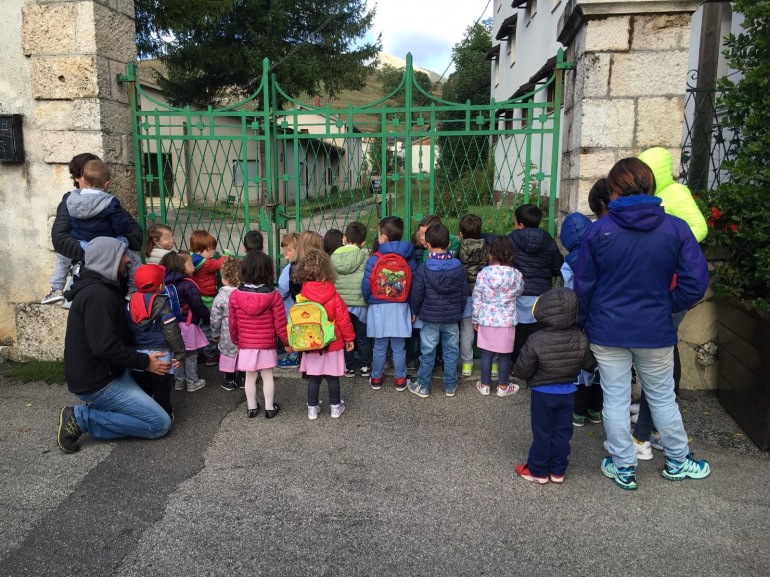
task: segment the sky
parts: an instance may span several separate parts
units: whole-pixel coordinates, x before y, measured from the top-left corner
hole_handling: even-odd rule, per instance
[[[367,0],[368,9],[376,7],[376,14],[370,34],[374,39],[381,32],[382,47],[385,53],[405,59],[407,52],[412,52],[414,64],[421,67],[441,74],[450,63],[452,46],[463,40],[466,28],[474,23],[484,13],[482,20],[492,16],[492,2],[486,0]],[[453,72],[453,65],[446,74]]]

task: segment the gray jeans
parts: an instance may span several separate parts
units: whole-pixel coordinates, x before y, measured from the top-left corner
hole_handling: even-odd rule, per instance
[[[472,319],[471,317],[461,318],[460,325],[460,358],[463,363],[473,363],[473,347],[475,335]]]

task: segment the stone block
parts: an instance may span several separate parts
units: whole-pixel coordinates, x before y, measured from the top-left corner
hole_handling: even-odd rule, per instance
[[[625,51],[629,50],[631,42],[631,16],[623,15],[625,16],[609,16],[605,18],[589,19],[586,24],[585,47],[585,51],[590,52],[612,52]]]
[[[135,21],[133,15],[129,16],[108,8],[99,4],[93,3],[93,20],[95,27],[95,45],[99,55],[111,60],[125,63],[136,59],[135,28]]]
[[[34,103],[34,124],[47,130],[70,130],[75,126],[75,122],[74,102],[66,100],[55,100],[51,101],[38,101]]]
[[[695,345],[702,345],[708,342],[717,340],[717,327],[718,323],[717,312],[717,305],[715,301],[702,301],[690,309],[687,313],[683,321],[678,330],[678,335],[680,340]]]
[[[715,364],[708,367],[701,365],[698,359],[698,355],[696,350],[690,346],[680,343],[679,346],[679,351],[682,371],[680,383],[680,389],[687,390],[707,390],[716,388]]]
[[[609,96],[609,89],[611,66],[611,55],[606,53],[587,53],[585,60],[585,66],[583,70],[577,73],[584,75],[583,84],[583,97],[605,97]]]
[[[592,179],[594,183],[599,178],[606,177],[609,171],[617,160],[614,150],[592,149],[581,149],[579,157],[579,177],[582,179]]]
[[[25,304],[16,305],[17,349],[19,360],[44,360],[51,361],[63,359],[64,341],[68,311],[57,305]]]
[[[633,17],[633,29],[630,47],[634,50],[655,50],[678,49],[689,50],[690,38],[691,15],[686,13],[678,14],[665,14],[638,16]]]
[[[66,165],[72,157],[84,151],[88,151],[104,158],[104,147],[102,135],[99,131],[81,131],[77,133],[77,137],[73,137],[73,133],[65,131],[45,131],[43,135],[41,144],[44,161],[50,163],[61,163]]]
[[[86,98],[73,101],[73,127],[77,130],[92,130],[97,131],[103,128],[101,109],[102,111],[102,102],[97,98]]]
[[[688,50],[670,50],[664,51],[635,52],[623,54],[614,54],[610,79],[610,96],[615,97],[636,97],[649,96],[656,97],[666,95],[677,96],[682,95],[685,86],[688,64]]]
[[[634,134],[635,112],[635,102],[631,99],[587,99],[583,102],[580,120],[582,133],[581,147],[598,148],[627,147],[632,145]]]
[[[677,97],[645,98],[638,98],[637,106],[636,145],[643,149],[655,146],[661,146],[667,148],[673,148],[682,142],[682,130],[684,118],[684,96]]]
[[[119,165],[117,166],[111,166],[112,174],[110,185],[110,192],[120,201],[122,206],[130,213],[136,217],[137,211],[137,197],[136,186],[134,176],[134,171],[133,166]]]
[[[109,61],[109,69],[107,77],[109,81],[109,91],[104,93],[109,95],[112,100],[122,103],[127,104],[129,103],[128,89],[128,84],[118,82],[117,77],[120,75],[126,74],[126,63],[124,62]]]
[[[78,52],[76,47],[78,35],[73,32],[78,29],[77,12],[74,3],[40,4],[27,3],[22,9],[22,52],[27,56],[70,54]]]
[[[30,75],[32,87],[32,97],[36,99],[46,99],[53,100],[60,99],[93,98],[99,96],[99,85],[97,75],[97,59],[93,56],[62,56],[58,57],[33,58],[30,63]]]
[[[99,103],[99,114],[100,124],[103,130],[107,132],[126,134],[131,134],[131,112],[128,104],[112,100],[102,99]]]

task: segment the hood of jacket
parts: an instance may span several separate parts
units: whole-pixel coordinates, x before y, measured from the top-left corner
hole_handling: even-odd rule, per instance
[[[253,316],[258,316],[270,310],[273,304],[273,300],[271,293],[275,292],[275,288],[270,285],[260,285],[256,287],[242,284],[237,290],[248,295],[256,295],[253,297],[240,298],[239,301],[241,307],[246,314]]]
[[[578,316],[578,301],[576,293],[572,290],[564,287],[556,287],[546,292],[540,296],[533,307],[533,314],[537,322],[541,323],[543,329],[551,329],[562,330],[571,328],[576,325]]]
[[[552,241],[552,237],[544,230],[540,228],[523,228],[512,231],[508,236],[515,250],[518,250],[528,254],[538,254],[543,252]]]
[[[657,195],[664,189],[675,182],[673,175],[673,158],[670,152],[664,148],[660,147],[655,147],[646,150],[640,154],[638,158],[650,167],[655,178],[656,186],[655,194]]]
[[[88,243],[85,250],[84,264],[84,268],[92,271],[115,283],[119,283],[118,274],[118,270],[121,259],[126,250],[126,245],[114,238],[106,237],[97,237]]]
[[[414,257],[414,246],[410,243],[402,240],[400,241],[390,241],[380,244],[377,252],[381,254],[395,253],[401,256],[407,261]]]
[[[79,219],[89,219],[99,214],[109,207],[115,197],[105,191],[97,189],[74,189],[67,198],[67,208],[71,217]]]
[[[301,294],[310,301],[312,301],[324,305],[337,293],[334,286],[331,282],[325,281],[309,281],[302,284]]]
[[[368,251],[355,245],[347,245],[337,249],[331,256],[331,261],[337,273],[344,275],[352,274],[362,268],[369,256]]]
[[[442,260],[441,259],[429,258],[424,264],[426,272],[425,276],[425,283],[434,291],[438,294],[445,295],[453,295],[457,293],[465,282],[465,276],[461,277],[459,283],[450,282],[450,277],[444,274],[430,274],[433,273],[444,273],[463,268],[462,264],[457,258],[453,258]]]
[[[502,292],[510,290],[516,283],[516,270],[513,266],[497,265],[491,265],[485,269],[490,272],[485,274],[484,283],[496,292]]]
[[[593,223],[590,219],[581,213],[576,212],[568,215],[563,221],[560,233],[560,239],[564,247],[568,250],[568,254],[565,259],[574,272],[577,261],[578,252],[582,240],[588,228]]]
[[[167,271],[165,277],[165,284],[174,284],[183,279],[192,279],[184,273],[179,272],[175,271]]]
[[[608,216],[617,224],[626,229],[646,232],[658,228],[664,220],[665,212],[661,205],[661,198],[647,195],[633,195],[619,198],[610,202]]]

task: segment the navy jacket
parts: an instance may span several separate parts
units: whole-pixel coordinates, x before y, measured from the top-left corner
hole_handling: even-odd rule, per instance
[[[410,298],[411,312],[424,322],[431,323],[453,323],[460,321],[467,299],[467,282],[466,271],[461,262],[455,258],[444,260],[429,258],[426,262],[419,266],[413,277]]]
[[[555,241],[548,232],[540,228],[525,228],[512,231],[508,236],[513,246],[514,252],[512,265],[522,273],[525,284],[523,296],[539,296],[551,289],[554,277],[562,276],[560,270],[564,261],[563,257]]]
[[[191,311],[191,324],[198,324],[201,320],[207,327],[210,323],[210,311],[203,302],[199,291],[196,284],[187,276],[178,272],[168,271],[165,276],[165,284],[168,285],[172,284],[176,287],[183,318],[181,322],[186,322],[187,318],[187,311]]]
[[[592,344],[626,348],[661,348],[675,345],[678,339],[671,318],[672,313],[688,309],[702,298],[708,286],[709,278],[706,260],[688,224],[679,218],[665,214],[658,196],[634,195],[613,200],[609,206],[610,212],[589,227],[580,249],[576,271],[575,286],[580,308],[579,320]],[[676,274],[676,287],[670,288]]]
[[[393,253],[397,254],[403,257],[414,273],[416,266],[414,258],[414,248],[410,242],[403,241],[389,241],[380,245],[377,251],[382,255]],[[379,257],[375,255],[371,255],[367,261],[361,287],[362,289],[362,296],[368,305],[385,304],[393,304],[392,302],[380,300],[373,296],[371,292],[370,281],[372,270]],[[414,275],[413,273],[412,284],[412,288],[414,285]]]

